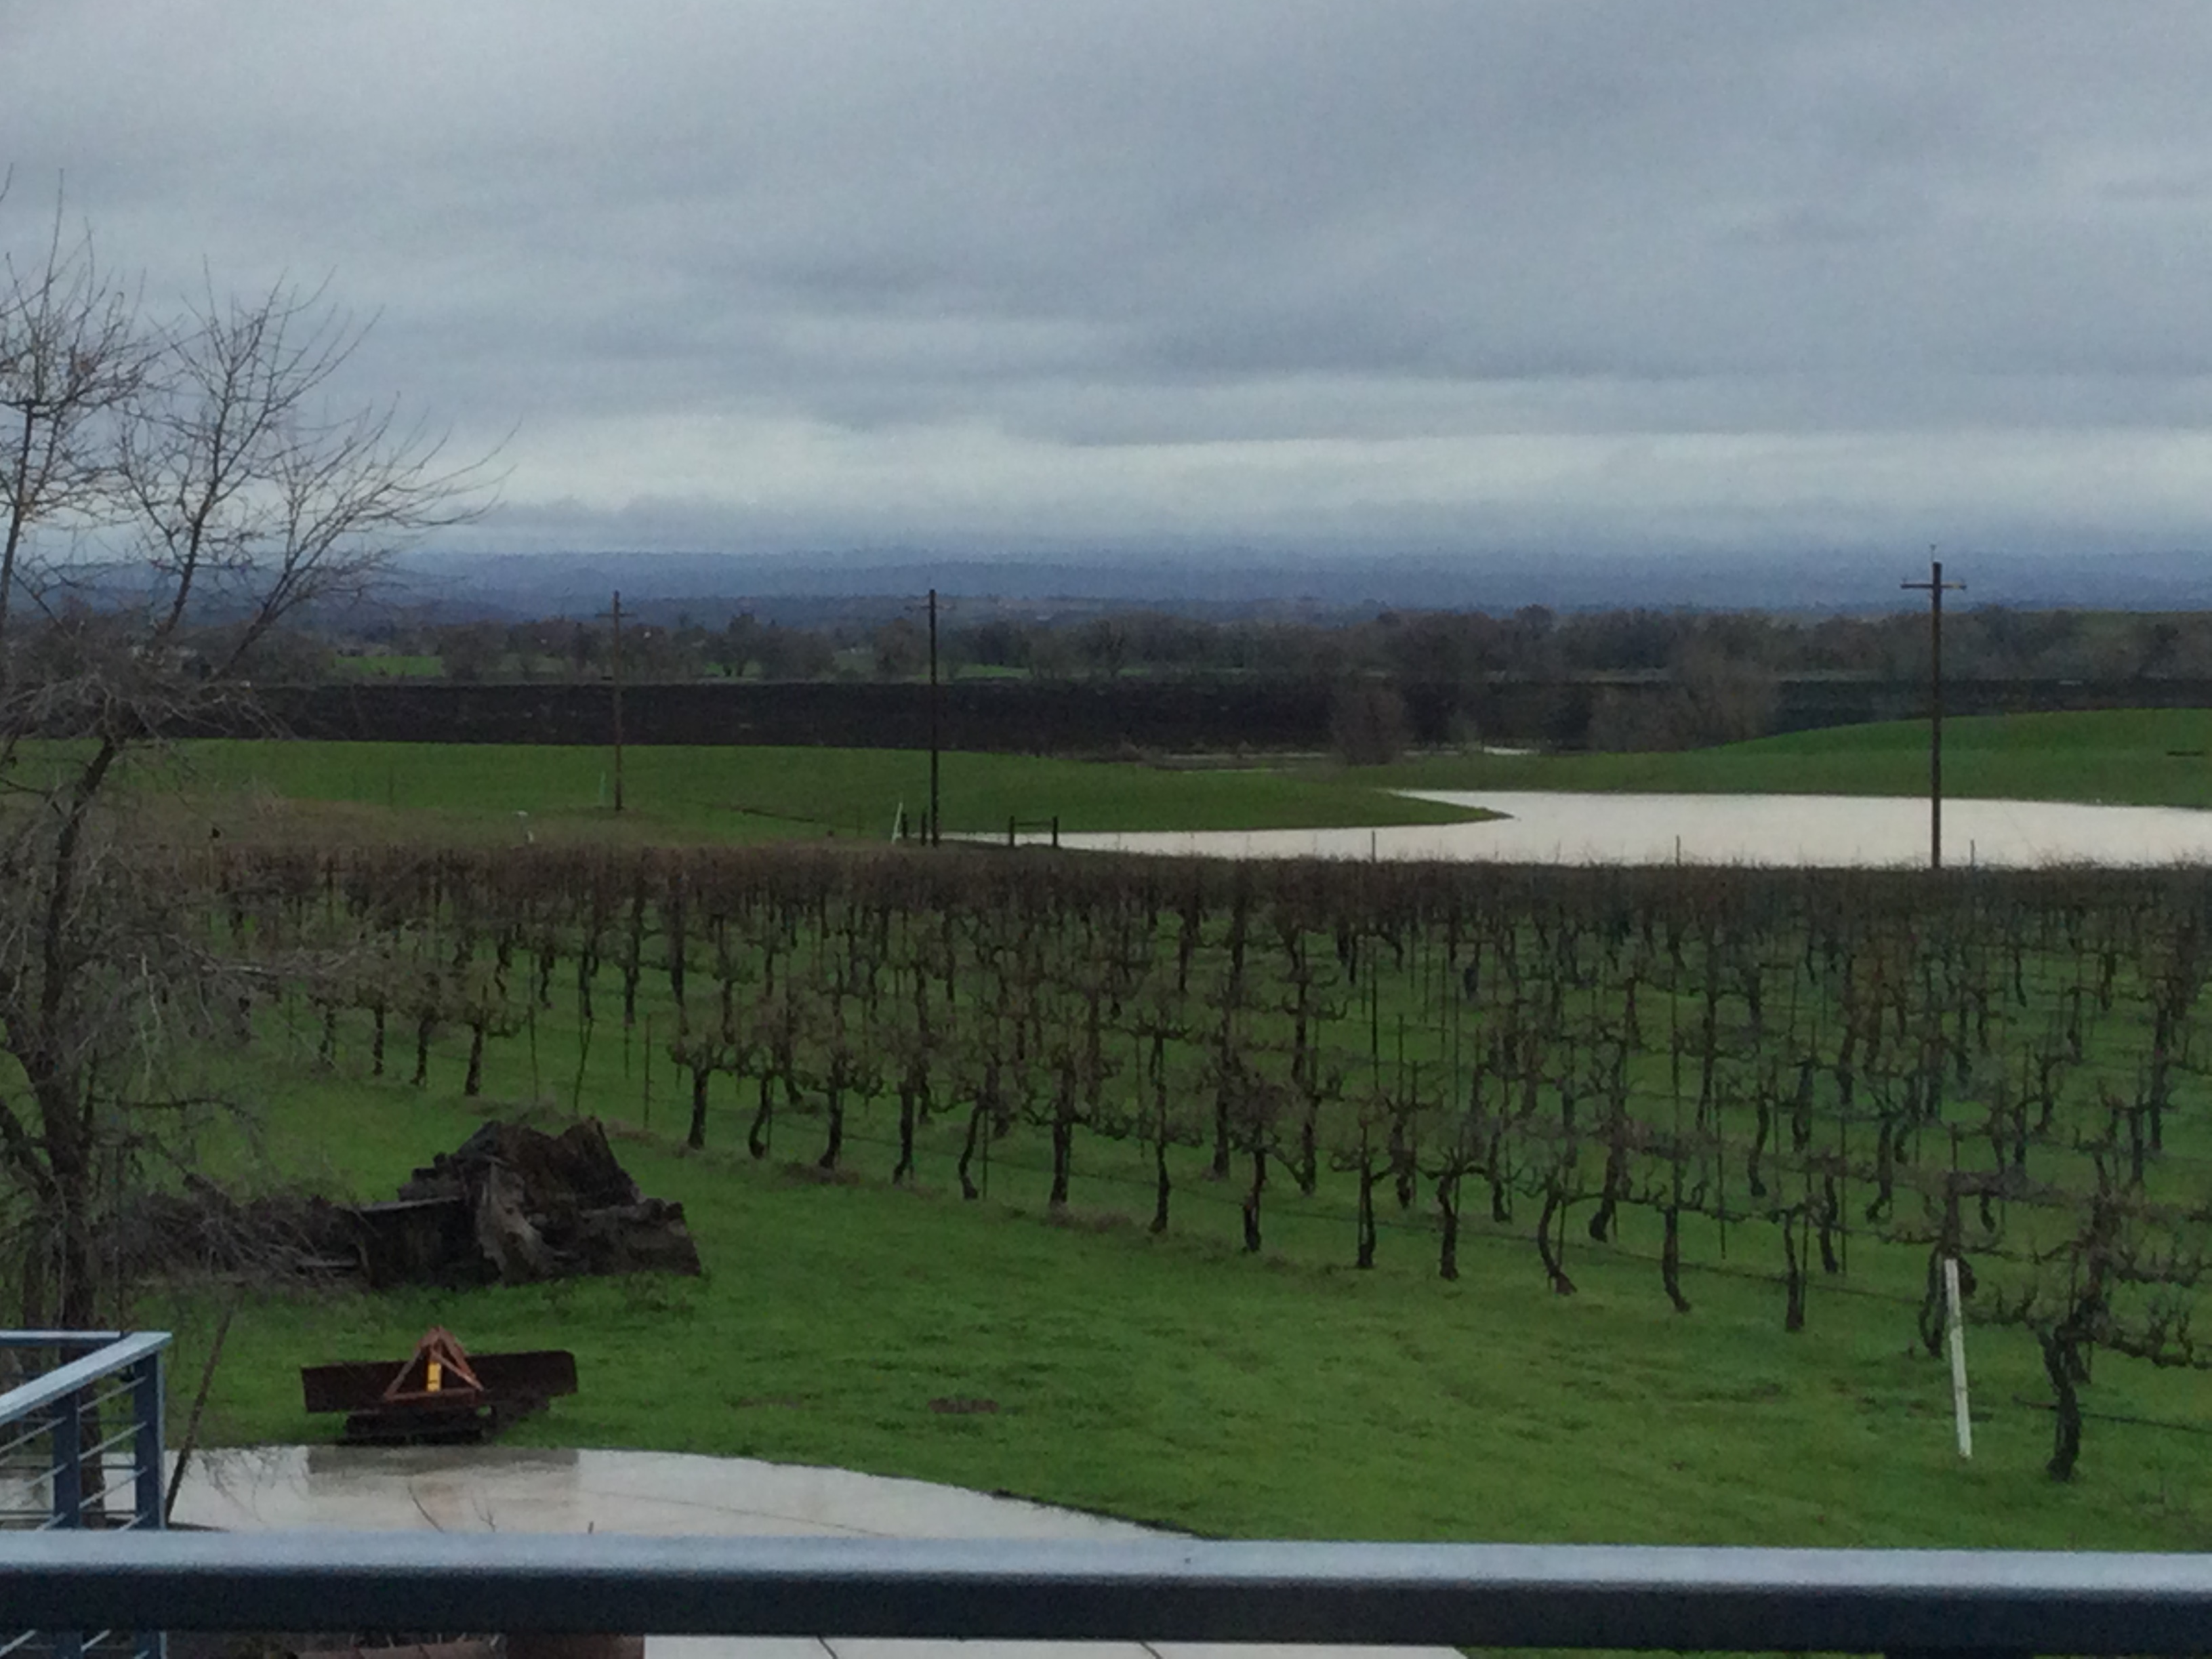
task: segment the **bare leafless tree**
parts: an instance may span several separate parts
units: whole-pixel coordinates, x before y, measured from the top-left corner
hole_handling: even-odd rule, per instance
[[[206,297],[181,325],[163,332],[154,372],[132,399],[117,458],[125,501],[147,579],[146,647],[159,652],[192,644],[199,683],[226,688],[257,643],[306,607],[361,594],[387,572],[393,551],[428,531],[462,522],[482,511],[482,466],[449,463],[440,435],[400,422],[396,406],[332,410],[332,383],[359,346],[365,331],[325,304],[323,295],[281,285],[248,301]]]
[[[450,463],[439,434],[402,422],[393,406],[344,407],[337,383],[363,332],[316,291],[281,285],[246,300],[205,297],[173,324],[153,323],[94,263],[89,240],[65,238],[58,221],[36,258],[9,267],[0,301],[0,406],[14,417],[0,476],[7,534],[0,579],[0,1163],[21,1227],[23,1314],[38,1321],[91,1325],[98,1315],[100,1206],[131,1143],[131,1110],[161,1092],[157,1050],[234,1019],[252,967],[220,953],[178,900],[188,868],[155,884],[134,877],[155,854],[115,799],[125,761],[166,734],[250,714],[252,652],[310,606],[362,592],[417,537],[480,513],[488,497],[483,468]]]
[[[10,642],[14,604],[34,530],[99,520],[112,506],[120,411],[140,386],[149,353],[131,294],[102,271],[88,234],[71,235],[58,200],[47,234],[27,257],[0,253],[0,408],[8,422],[0,458],[0,646]],[[10,653],[0,648],[0,696],[9,684]]]

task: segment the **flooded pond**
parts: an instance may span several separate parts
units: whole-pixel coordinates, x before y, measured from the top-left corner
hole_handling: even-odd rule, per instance
[[[1723,864],[1842,867],[1925,865],[1929,849],[1929,806],[1925,798],[1480,791],[1407,793],[1417,799],[1496,811],[1501,818],[1463,824],[1303,830],[1071,834],[1060,836],[1063,846],[1170,855],[1588,864]],[[1946,799],[1943,811],[1946,865],[2014,867],[2066,864],[2117,866],[2212,862],[2212,812],[2187,809],[2013,800]]]

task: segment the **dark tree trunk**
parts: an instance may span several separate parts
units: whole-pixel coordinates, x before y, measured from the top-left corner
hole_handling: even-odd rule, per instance
[[[747,1142],[749,1155],[757,1160],[765,1158],[770,1149],[775,1077],[771,1072],[763,1071],[758,1078],[756,1109],[749,1127]]]
[[[1612,1194],[1601,1194],[1599,1204],[1587,1225],[1588,1234],[1593,1242],[1601,1243],[1607,1242],[1613,1233],[1616,1226],[1616,1204]]]
[[[1051,1150],[1052,1170],[1048,1206],[1055,1211],[1064,1208],[1068,1202],[1070,1188],[1073,1120],[1073,1080],[1063,1079],[1057,1095],[1051,1127]]]
[[[1155,1209],[1149,1230],[1156,1235],[1168,1231],[1171,1187],[1167,1155],[1167,1143],[1163,1125],[1162,1133],[1154,1139],[1155,1169]]]
[[[1802,1210],[1785,1211],[1780,1218],[1782,1238],[1785,1254],[1785,1332],[1801,1333],[1805,1328],[1807,1275],[1806,1264],[1798,1242],[1798,1230],[1803,1224]]]
[[[1554,1188],[1547,1189],[1535,1237],[1540,1258],[1553,1291],[1559,1295],[1574,1295],[1577,1288],[1563,1267],[1563,1248],[1565,1227],[1566,1200]],[[1551,1234],[1555,1217],[1559,1223],[1560,1245],[1555,1246]]]
[[[1232,1151],[1231,1127],[1231,1104],[1230,1086],[1224,1068],[1224,1079],[1218,1086],[1214,1103],[1213,1152],[1207,1177],[1216,1180],[1225,1180],[1230,1173]]]
[[[1378,1177],[1377,1169],[1373,1158],[1364,1151],[1358,1170],[1356,1267],[1361,1270],[1371,1269],[1375,1263],[1376,1243],[1376,1222],[1374,1194]]]
[[[964,1200],[974,1200],[980,1197],[980,1190],[971,1176],[970,1170],[982,1139],[988,1111],[986,1102],[980,1097],[972,1107],[963,1150],[957,1167]]]
[[[1616,1237],[1618,1205],[1627,1187],[1627,1143],[1625,1115],[1616,1113],[1611,1126],[1610,1143],[1599,1204],[1587,1225],[1588,1235],[1595,1243],[1606,1243]]]
[[[899,1154],[892,1173],[894,1185],[902,1184],[912,1176],[915,1166],[915,1139],[916,1119],[915,1089],[910,1079],[902,1083],[899,1091]]]
[[[1664,1212],[1664,1232],[1661,1261],[1663,1287],[1677,1313],[1691,1312],[1692,1304],[1682,1291],[1680,1281],[1680,1211],[1677,1206],[1668,1205]]]
[[[838,1166],[842,1153],[844,1128],[844,1112],[842,1089],[832,1085],[827,1091],[827,1137],[823,1150],[816,1166],[824,1171],[834,1171]]]
[[[372,1076],[381,1077],[384,1073],[386,1012],[385,1006],[380,1002],[372,1006]]]
[[[416,1033],[415,1067],[411,1083],[416,1087],[425,1086],[427,1080],[428,1051],[434,1024],[434,1016],[426,1013],[418,1018]]]
[[[628,909],[627,923],[623,942],[623,1023],[626,1031],[636,1024],[636,1005],[641,975],[646,898],[643,872],[641,866],[638,884],[633,888]]]
[[[1459,1234],[1459,1200],[1460,1174],[1455,1171],[1438,1177],[1435,1187],[1439,1215],[1439,1246],[1438,1269],[1440,1279],[1455,1282],[1459,1276],[1457,1250]]]
[[[2083,1368],[2074,1341],[2054,1332],[2038,1333],[2047,1376],[2054,1393],[2055,1416],[2053,1452],[2046,1466],[2049,1475],[2058,1481],[2070,1481],[2077,1463],[2081,1441],[2081,1417],[2078,1390]]]
[[[471,1024],[471,1037],[464,1086],[465,1097],[476,1097],[481,1094],[483,1060],[485,1039],[485,1027],[480,1021]]]
[[[1926,1353],[1932,1358],[1942,1354],[1948,1326],[1948,1311],[1942,1265],[1946,1257],[1958,1257],[1961,1261],[1963,1290],[1971,1276],[1966,1273],[1962,1249],[1962,1230],[1959,1204],[1960,1195],[1954,1189],[1947,1194],[1945,1217],[1926,1264],[1923,1297],[1917,1314],[1918,1330]]]
[[[1837,1240],[1841,1209],[1834,1176],[1824,1176],[1820,1215],[1819,1243],[1824,1274],[1835,1275],[1842,1271]]]
[[[706,1129],[708,1105],[708,1083],[711,1070],[702,1064],[691,1066],[691,1112],[686,1145],[693,1150],[703,1150],[706,1144]]]
[[[1261,1147],[1256,1145],[1250,1151],[1252,1176],[1243,1205],[1243,1250],[1247,1253],[1256,1253],[1261,1249],[1261,1206],[1266,1176],[1266,1154]]]
[[[1625,1103],[1625,1084],[1616,1094],[1608,1121],[1607,1153],[1600,1205],[1588,1225],[1589,1237],[1597,1243],[1617,1240],[1618,1205],[1629,1194],[1630,1121]]]

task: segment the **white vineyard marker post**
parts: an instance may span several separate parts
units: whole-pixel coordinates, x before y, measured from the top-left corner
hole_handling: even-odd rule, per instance
[[[1972,1436],[1966,1364],[1964,1326],[1957,1257],[1947,1255],[1942,1261],[1948,1313],[1949,1355],[1958,1449],[1962,1458],[1971,1459],[1972,1453]]]

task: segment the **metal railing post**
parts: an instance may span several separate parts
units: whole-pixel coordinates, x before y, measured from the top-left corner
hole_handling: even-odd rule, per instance
[[[142,1530],[165,1529],[165,1397],[161,1358],[158,1351],[144,1357],[132,1370],[131,1395],[136,1431],[133,1440],[135,1499],[132,1528]],[[167,1632],[157,1629],[136,1632],[133,1640],[134,1659],[167,1659]]]
[[[0,1528],[0,1537],[24,1536],[31,1527],[49,1538],[109,1533],[107,1456],[128,1445],[133,1480],[132,1510],[128,1520],[115,1510],[113,1537],[161,1528],[164,1486],[162,1373],[159,1356],[167,1333],[0,1331],[0,1350],[51,1353],[58,1363],[0,1395],[0,1428],[18,1472],[44,1449],[34,1480],[44,1485],[46,1501],[37,1508],[10,1513],[13,1529]],[[126,1639],[136,1659],[163,1659],[167,1636],[158,1628],[138,1629],[126,1636],[118,1624],[102,1628],[104,1610],[93,1601],[66,1620],[25,1620],[39,1628],[0,1630],[0,1656],[40,1644],[34,1651],[54,1659],[82,1659],[89,1648],[114,1653]],[[131,1422],[110,1435],[101,1426],[104,1402],[128,1399]],[[0,1608],[17,1612],[6,1598],[0,1597]]]
[[[143,1529],[163,1528],[165,1407],[161,1357],[158,1352],[146,1356],[132,1370],[131,1391],[136,1431],[134,1440],[134,1527]]]
[[[52,1486],[52,1527],[73,1530],[82,1526],[83,1492],[82,1417],[84,1389],[72,1389],[54,1403],[50,1420],[49,1440]],[[64,1629],[52,1633],[52,1651],[56,1659],[82,1659],[82,1642],[81,1632]]]
[[[75,1528],[82,1524],[84,1502],[82,1432],[82,1389],[72,1389],[53,1404],[49,1422],[52,1517],[51,1526]]]

